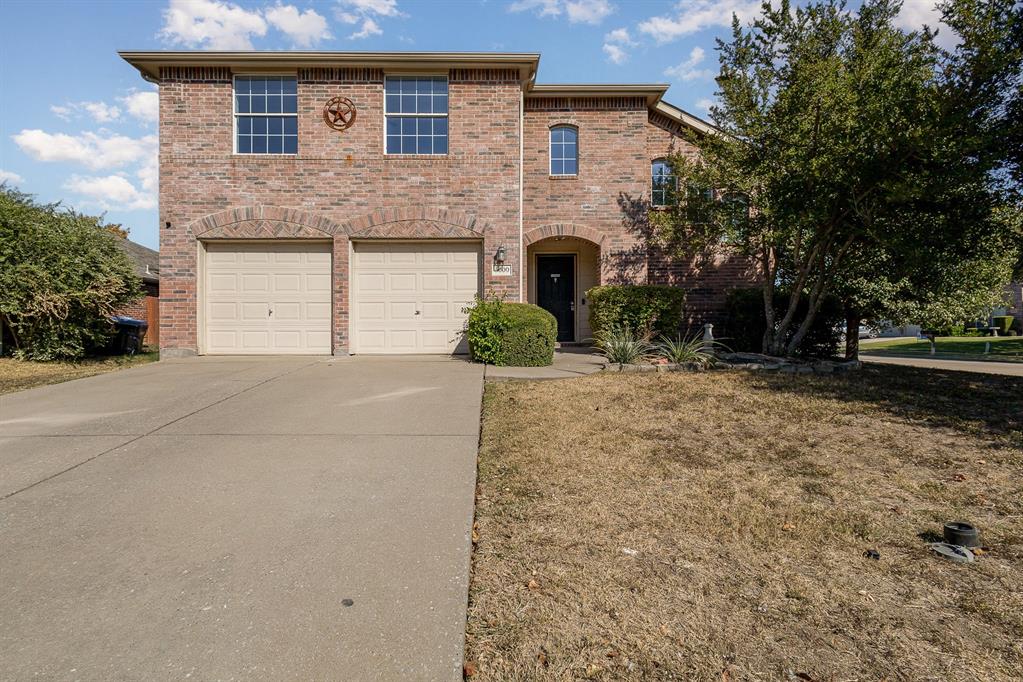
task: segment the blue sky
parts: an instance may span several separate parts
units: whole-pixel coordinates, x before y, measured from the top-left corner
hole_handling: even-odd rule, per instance
[[[128,226],[135,241],[157,248],[157,91],[116,55],[118,49],[399,50],[541,52],[538,82],[660,82],[672,84],[665,100],[703,117],[713,97],[717,61],[713,38],[727,35],[732,12],[750,18],[760,5],[759,0],[267,0],[229,2],[222,0],[1,0],[0,5],[0,178],[44,201],[58,201],[90,214],[105,212],[108,220]],[[907,29],[934,22],[933,0],[909,0],[900,19]]]

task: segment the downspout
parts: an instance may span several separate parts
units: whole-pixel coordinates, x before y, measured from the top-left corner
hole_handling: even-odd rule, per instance
[[[521,87],[520,91],[519,114],[519,187],[518,210],[519,250],[519,302],[525,302],[525,270],[526,256],[524,248],[523,195],[523,181],[524,175],[523,170],[524,144],[523,140],[524,132],[524,103],[525,87]]]

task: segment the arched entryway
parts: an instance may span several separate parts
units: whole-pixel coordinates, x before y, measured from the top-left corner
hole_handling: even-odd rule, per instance
[[[558,321],[559,330],[558,339],[560,343],[579,343],[587,341],[592,335],[589,319],[589,301],[586,295],[589,290],[601,283],[601,248],[599,242],[593,240],[601,238],[593,233],[582,236],[578,233],[572,234],[558,233],[533,240],[527,240],[526,279],[527,301],[543,307],[552,313]]]

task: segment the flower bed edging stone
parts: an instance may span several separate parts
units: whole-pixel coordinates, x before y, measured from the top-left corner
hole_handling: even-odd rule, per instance
[[[730,371],[744,370],[753,371],[776,372],[786,374],[836,374],[859,370],[862,366],[861,361],[840,361],[822,360],[807,362],[795,361],[768,356],[754,356],[750,354],[729,354],[721,356],[722,362],[710,367],[706,367],[697,363],[633,364],[604,363],[603,371],[630,373],[677,372],[696,372],[717,370]]]

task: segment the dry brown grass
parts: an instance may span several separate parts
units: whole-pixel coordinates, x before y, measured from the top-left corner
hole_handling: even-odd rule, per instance
[[[489,384],[486,390],[477,513],[479,541],[474,555],[466,651],[479,680],[649,679],[1002,680],[1023,678],[1023,382],[1016,378],[874,366],[843,377],[769,376],[742,373],[603,375],[569,381]],[[991,551],[967,567],[931,556],[924,540],[952,518],[978,524]],[[863,556],[872,547],[880,551],[879,562]]]
[[[0,358],[0,395],[48,384],[59,383],[70,380],[91,376],[157,360],[159,353],[153,352],[131,356],[92,358],[78,362],[41,362],[21,361],[10,358]]]

